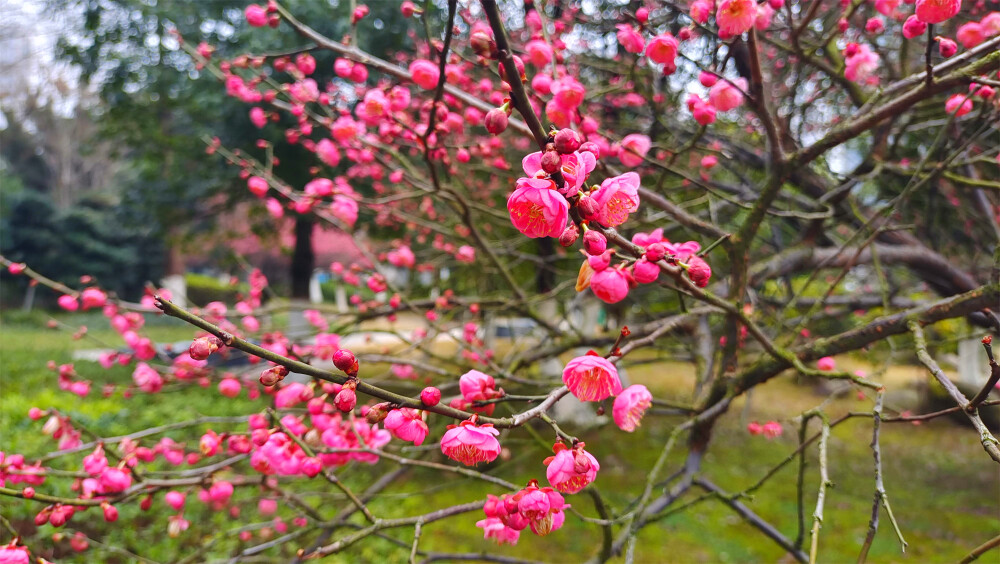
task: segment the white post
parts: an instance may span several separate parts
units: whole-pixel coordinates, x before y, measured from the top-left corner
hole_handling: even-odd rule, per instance
[[[186,288],[187,290],[186,279],[183,274],[175,274],[166,276],[160,281],[163,288],[169,291],[172,297],[171,301],[179,307],[184,308],[188,307]]]
[[[989,376],[989,372],[986,354],[979,338],[960,340],[958,348],[958,366],[959,380],[963,383],[975,388],[983,387]]]

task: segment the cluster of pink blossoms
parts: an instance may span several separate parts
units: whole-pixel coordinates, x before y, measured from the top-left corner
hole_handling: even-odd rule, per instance
[[[783,432],[783,427],[778,421],[769,421],[762,425],[755,421],[748,424],[747,427],[748,432],[752,435],[762,435],[766,438],[771,439],[781,436]]]
[[[602,401],[613,396],[617,396],[613,408],[613,418],[619,427],[628,432],[634,431],[646,409],[651,406],[652,397],[644,386],[636,384],[622,390],[621,380],[614,364],[591,350],[587,355],[572,359],[566,366],[563,373],[563,382],[574,396],[583,401]]]
[[[485,519],[477,522],[476,526],[484,529],[484,538],[492,538],[499,544],[516,544],[521,531],[529,527],[535,535],[543,536],[561,528],[565,520],[564,510],[569,507],[562,496],[552,488],[547,487],[539,488],[537,481],[531,480],[527,487],[512,495],[489,496],[484,507]]]

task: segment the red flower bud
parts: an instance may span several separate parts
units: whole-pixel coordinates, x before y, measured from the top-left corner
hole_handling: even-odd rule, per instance
[[[353,388],[346,385],[334,398],[334,403],[338,410],[345,412],[352,412],[356,405],[356,394]]]
[[[333,362],[338,369],[344,372],[349,376],[356,376],[359,370],[359,364],[354,354],[350,351],[346,349],[338,349],[333,357]]]
[[[508,126],[508,117],[506,112],[502,109],[498,108],[494,108],[488,112],[484,120],[484,124],[488,132],[494,135],[497,135],[503,132]]]
[[[420,398],[424,405],[431,406],[437,405],[441,399],[441,391],[435,387],[426,387],[421,391]]]
[[[607,248],[607,241],[605,236],[601,233],[592,229],[587,231],[586,231],[583,237],[583,245],[586,252],[593,256],[601,255]]]

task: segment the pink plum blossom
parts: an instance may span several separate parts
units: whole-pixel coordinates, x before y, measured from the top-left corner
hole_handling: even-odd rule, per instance
[[[565,367],[563,373],[563,381],[573,395],[582,401],[600,401],[622,392],[621,384],[616,367],[608,360],[599,356],[589,354],[572,359]]]
[[[633,432],[639,425],[644,413],[652,404],[652,396],[646,387],[642,385],[636,384],[628,387],[617,396],[614,402],[612,412],[613,418],[617,426],[627,432]]]

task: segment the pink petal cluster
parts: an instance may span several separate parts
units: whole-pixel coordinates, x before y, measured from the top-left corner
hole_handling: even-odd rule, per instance
[[[575,195],[584,185],[596,166],[597,160],[593,153],[586,151],[581,151],[560,155],[560,165],[559,169],[565,181],[563,187],[559,189],[560,193],[566,196]],[[541,167],[542,152],[536,152],[526,155],[522,161],[522,168],[529,177],[539,177],[547,175]]]
[[[471,370],[460,377],[459,384],[463,400],[454,407],[469,410],[489,416],[494,412],[496,404],[492,403],[477,407],[472,405],[473,403],[498,398],[504,396],[504,391],[497,388],[493,377],[476,370]]]
[[[627,432],[632,432],[638,427],[645,412],[652,404],[652,395],[644,385],[634,384],[622,391],[615,399],[612,411],[613,418],[617,426]]]
[[[547,466],[546,475],[549,482],[557,491],[568,494],[576,494],[596,479],[597,473],[600,469],[600,465],[594,456],[584,450],[585,444],[581,442],[574,445],[572,449],[560,441],[553,445],[554,456],[546,458],[544,462]]]
[[[718,24],[721,35],[732,37],[739,35],[749,30],[754,24],[757,13],[757,4],[752,0],[723,0],[719,3],[716,15],[716,20]]]
[[[769,439],[777,438],[783,434],[783,427],[778,421],[770,421],[762,425],[755,421],[748,424],[747,427],[748,432],[752,435],[763,435]]]
[[[600,401],[620,393],[622,389],[620,380],[616,367],[608,360],[595,354],[588,354],[572,359],[565,367],[563,373],[563,381],[573,395],[582,401]]]
[[[440,442],[442,452],[448,457],[456,461],[469,466],[474,466],[482,462],[492,462],[499,454],[501,449],[496,437],[500,433],[490,424],[479,426],[472,421],[464,421],[457,425],[450,425]]]
[[[484,509],[487,519],[476,524],[484,529],[486,538],[495,538],[499,542],[503,539],[513,539],[512,545],[518,539],[516,534],[528,527],[537,535],[543,536],[561,528],[565,520],[564,510],[569,507],[560,493],[549,487],[539,488],[536,481],[532,479],[527,487],[512,495],[503,494],[499,497],[488,495]],[[497,521],[512,532],[497,530]],[[486,529],[487,525],[494,529],[492,536]]]
[[[878,83],[878,77],[874,74],[878,69],[880,58],[878,54],[872,51],[868,45],[862,44],[850,43],[845,50],[845,78],[851,81],[860,83],[873,85]]]
[[[426,437],[429,431],[427,424],[423,419],[423,412],[419,410],[410,408],[402,408],[390,411],[383,422],[385,429],[401,440],[412,442],[415,446],[420,446]]]
[[[645,46],[645,41],[641,34],[633,27],[627,24],[617,24],[617,39],[627,53],[641,53]]]

